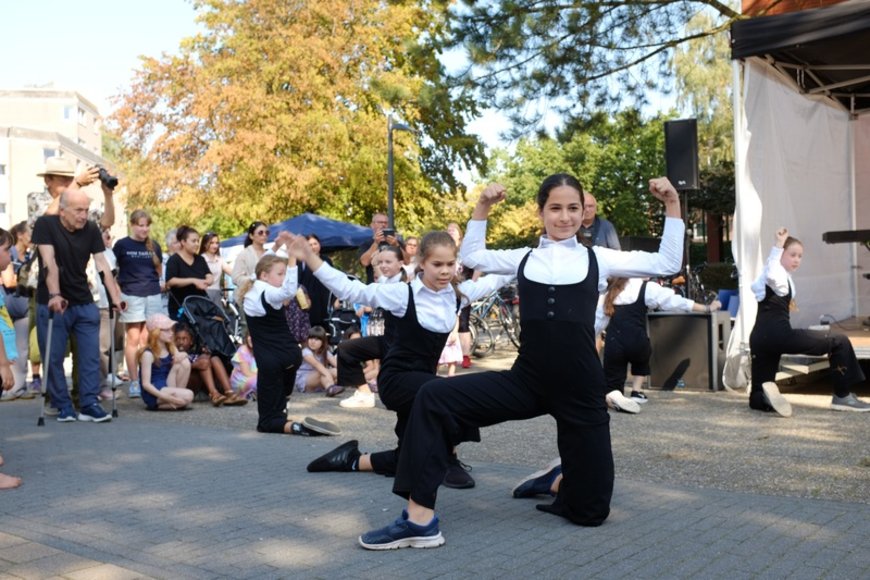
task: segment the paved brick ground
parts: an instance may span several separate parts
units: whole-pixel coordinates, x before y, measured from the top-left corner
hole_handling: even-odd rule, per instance
[[[447,544],[441,549],[372,553],[356,546],[358,533],[385,524],[397,515],[403,503],[390,493],[391,480],[370,474],[306,474],[306,463],[348,437],[310,438],[258,434],[249,429],[253,409],[212,409],[206,404],[180,414],[149,414],[132,401],[121,401],[122,417],[109,424],[59,424],[49,418],[44,428],[36,428],[37,401],[0,404],[0,438],[6,471],[26,478],[18,490],[0,492],[0,578],[392,578],[397,577],[498,578],[540,577],[613,578],[870,578],[870,507],[867,503],[765,495],[618,477],[611,518],[600,528],[584,529],[534,509],[535,500],[513,500],[508,495],[515,482],[548,457],[525,457],[515,462],[474,460],[475,490],[442,490],[438,509]],[[384,410],[345,412],[345,434],[357,437],[356,428],[382,431],[382,441],[389,441],[393,417]],[[526,423],[523,439],[553,439],[552,423],[542,419]],[[304,413],[323,408],[324,400],[299,398],[296,404]],[[869,429],[854,435],[866,449]],[[623,416],[614,418],[614,438]]]

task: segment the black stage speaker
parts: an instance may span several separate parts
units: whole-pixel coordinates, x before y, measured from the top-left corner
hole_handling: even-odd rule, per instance
[[[697,119],[685,119],[664,122],[667,174],[668,178],[678,191],[699,189],[698,170]]]
[[[730,317],[726,311],[711,314],[695,313],[652,312],[648,314],[648,326],[652,352],[650,361],[651,371],[651,387],[673,391],[677,386],[679,379],[683,379],[686,389],[719,391],[721,374],[730,332]]]

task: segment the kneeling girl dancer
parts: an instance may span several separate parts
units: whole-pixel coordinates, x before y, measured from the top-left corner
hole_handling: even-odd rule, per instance
[[[256,264],[255,273],[256,279],[244,281],[239,288],[258,371],[257,388],[258,423],[257,430],[261,432],[301,435],[340,435],[340,430],[335,424],[306,417],[301,423],[289,421],[287,417],[286,404],[294,386],[296,372],[301,362],[301,351],[288,326],[284,311],[284,303],[295,296],[297,289],[297,269],[295,263],[289,268],[287,259],[273,254],[265,254]],[[276,241],[276,245],[283,244],[288,237],[283,235]]]
[[[583,214],[582,185],[572,175],[556,174],[544,180],[536,198],[545,233],[537,248],[494,251],[485,249],[486,219],[492,206],[505,198],[505,187],[495,184],[488,186],[481,195],[468,226],[461,253],[463,263],[482,272],[517,275],[521,324],[519,356],[510,371],[481,373],[431,381],[420,389],[411,413],[392,491],[409,500],[407,510],[391,525],[363,534],[358,541],[364,548],[381,550],[405,547],[437,547],[444,543],[434,511],[438,486],[447,467],[447,446],[431,444],[440,441],[458,445],[469,430],[510,420],[527,419],[550,413],[557,421],[559,451],[564,460],[564,480],[554,504],[540,507],[586,527],[600,525],[608,517],[614,476],[603,370],[594,345],[594,319],[598,297],[610,276],[635,277],[672,274],[681,267],[684,231],[677,192],[666,178],[651,179],[650,192],[665,204],[667,217],[659,253],[623,252],[600,247],[586,248],[576,241]]]
[[[850,391],[850,387],[866,380],[849,339],[844,335],[792,328],[790,322],[790,313],[796,292],[791,275],[800,265],[803,253],[803,243],[789,235],[787,228],[779,228],[775,235],[776,240],[762,272],[751,287],[759,303],[754,327],[750,335],[751,365],[752,380],[749,401],[750,408],[761,411],[774,411],[787,418],[792,414],[791,405],[779,392],[774,380],[782,354],[829,355],[834,385],[834,394],[831,404],[833,410],[865,412],[870,411],[870,405],[856,398]]]
[[[386,407],[397,414],[395,429],[398,440],[397,449],[369,454],[360,454],[357,440],[351,441],[315,460],[307,467],[310,472],[335,471],[370,471],[389,476],[394,475],[409,413],[420,386],[435,377],[439,358],[449,333],[453,330],[459,310],[467,304],[487,295],[512,280],[514,276],[488,276],[476,282],[468,281],[457,285],[454,278],[457,258],[457,246],[447,232],[430,232],[420,242],[418,270],[422,272],[408,284],[364,284],[325,264],[304,241],[294,240],[290,248],[298,259],[305,261],[316,277],[340,299],[367,304],[384,309],[392,319],[393,332],[382,360],[378,380],[379,395]],[[465,435],[465,440],[479,441],[479,431],[472,427]],[[459,460],[445,448],[445,460],[457,465]],[[454,487],[472,487],[475,483],[465,473],[464,484]]]

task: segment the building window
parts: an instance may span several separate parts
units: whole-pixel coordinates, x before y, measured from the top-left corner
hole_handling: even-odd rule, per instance
[[[51,148],[43,148],[43,153],[44,161],[47,161],[49,158],[57,156],[57,152],[55,149]]]
[[[0,214],[6,214],[6,204],[4,203],[0,203]]]
[[[68,106],[64,106],[63,115],[64,120],[72,120],[74,112],[74,107],[70,105],[66,105]]]
[[[86,113],[84,109],[80,108],[78,108],[78,121],[80,125],[86,125]]]
[[[6,173],[6,165],[4,164],[0,164],[0,175],[5,175]]]

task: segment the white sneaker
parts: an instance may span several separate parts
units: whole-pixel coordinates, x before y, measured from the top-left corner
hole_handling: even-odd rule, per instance
[[[358,390],[350,397],[340,401],[340,406],[346,408],[375,408],[375,397],[374,393],[365,393]]]
[[[619,390],[614,390],[606,395],[606,401],[609,406],[618,411],[634,414],[639,413],[641,409],[640,405],[635,401],[627,397]]]
[[[783,395],[779,391],[775,382],[766,382],[762,384],[764,399],[774,410],[777,413],[783,417],[787,418],[792,416],[792,409],[791,405]]]

